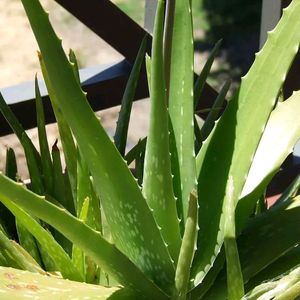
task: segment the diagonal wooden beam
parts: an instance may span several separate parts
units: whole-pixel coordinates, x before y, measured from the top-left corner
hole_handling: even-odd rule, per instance
[[[140,26],[119,8],[109,0],[54,0],[58,3],[72,14],[79,20],[109,44],[121,54],[131,63],[133,63],[141,43],[141,42],[145,35],[148,35],[148,39],[147,52],[150,53],[151,49],[152,37]],[[199,109],[210,108],[218,93],[210,86],[206,84],[203,93],[199,102]],[[139,94],[143,94],[140,89],[147,87],[145,71],[143,67],[142,78],[138,87]],[[202,117],[205,117],[206,113],[202,113]]]
[[[54,0],[67,10],[95,33],[109,44],[127,59],[131,63],[133,63],[143,38],[148,33],[119,8],[109,0]],[[147,49],[150,50],[150,41]]]

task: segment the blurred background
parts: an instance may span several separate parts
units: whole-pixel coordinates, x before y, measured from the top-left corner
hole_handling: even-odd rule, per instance
[[[247,72],[254,58],[254,53],[258,50],[261,10],[262,0],[244,0],[242,6],[239,0],[193,0],[194,33],[195,39],[195,70],[199,73],[211,49],[219,39],[223,39],[222,48],[214,64],[209,79],[209,83],[218,90],[225,80],[229,78],[233,79],[231,94],[238,85],[240,77]],[[32,81],[39,68],[36,52],[38,48],[23,10],[20,0],[0,0],[0,88],[11,86],[26,81]],[[81,68],[101,64],[113,63],[122,59],[123,57],[52,0],[40,0],[50,15],[50,19],[57,33],[63,40],[63,46],[67,52],[71,47],[75,51]],[[132,121],[129,129],[130,133],[129,138],[132,144],[147,134],[147,118],[149,105],[148,100],[140,101],[134,105]],[[145,1],[137,0],[112,0],[119,7],[143,27],[144,19]],[[23,162],[23,153],[17,141],[13,136],[0,138],[0,168],[3,168],[6,147],[15,147],[20,162],[19,169],[22,176],[27,176],[27,171]],[[113,133],[119,108],[114,108],[106,111],[102,111],[99,115],[103,124],[111,135]],[[47,129],[50,137],[49,142],[51,146],[58,137],[55,125],[48,125]],[[27,131],[36,144],[37,133],[35,129]]]

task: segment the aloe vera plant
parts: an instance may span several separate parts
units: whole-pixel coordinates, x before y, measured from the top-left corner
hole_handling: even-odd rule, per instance
[[[109,137],[92,111],[80,86],[75,54],[66,55],[38,0],[21,0],[40,48],[39,60],[58,125],[66,163],[64,171],[56,144],[49,150],[46,136],[43,107],[37,80],[36,85],[37,118],[41,152],[37,151],[1,96],[0,109],[24,147],[31,180],[30,187],[16,181],[16,162],[12,150],[8,151],[6,174],[0,174],[1,225],[0,230],[0,294],[6,299],[22,299],[30,295],[54,300],[53,290],[57,291],[62,299],[76,298],[85,299],[170,299],[294,299],[300,295],[299,283],[300,203],[298,194],[299,178],[288,188],[276,205],[259,213],[256,207],[265,201],[264,194],[266,188],[300,137],[300,124],[297,120],[300,110],[300,92],[296,91],[289,99],[278,101],[281,88],[289,68],[297,52],[300,41],[300,1],[294,0],[284,12],[282,18],[259,53],[237,92],[229,102],[222,116],[217,120],[217,112],[224,102],[230,83],[224,85],[209,116],[201,128],[195,116],[195,108],[219,44],[214,49],[205,67],[194,86],[192,16],[189,0],[166,1],[158,1],[151,56],[146,59],[151,104],[149,134],[126,154],[125,148],[130,112],[138,76],[145,53],[145,39],[142,44],[125,91],[114,142]],[[135,160],[136,172],[132,172],[128,165]],[[287,291],[281,290],[284,283]]]

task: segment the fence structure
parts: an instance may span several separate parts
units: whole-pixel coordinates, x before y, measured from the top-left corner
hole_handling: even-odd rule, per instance
[[[76,0],[54,0],[72,14],[120,53],[124,56],[124,60],[112,65],[97,67],[81,70],[81,81],[83,89],[87,92],[89,102],[95,111],[119,105],[122,98],[122,94],[132,65],[139,48],[141,42],[144,36],[148,34],[148,52],[150,52],[151,44],[151,35],[157,0],[145,0],[145,28],[141,27],[109,0]],[[34,83],[30,82],[0,90],[6,100],[26,130],[27,129],[36,127],[36,123],[34,97]],[[279,19],[283,8],[289,4],[290,0],[263,0],[260,39],[260,46],[262,46],[266,38],[266,33],[274,27]],[[275,178],[273,187],[274,193],[284,185],[286,185],[300,170],[299,165],[295,165],[294,161],[290,159],[286,164],[287,167]],[[296,65],[300,66],[300,55],[298,55],[295,63],[287,77],[284,90],[285,94],[288,95],[295,89],[300,89],[300,76],[296,76]],[[199,109],[209,108],[213,102],[217,95],[216,91],[207,84],[199,102]],[[136,94],[136,99],[141,99],[148,96],[145,67],[144,66],[138,86]],[[46,123],[54,122],[54,117],[44,84],[41,82],[42,95],[44,100],[46,119]],[[11,133],[11,130],[2,116],[0,116],[0,136]],[[108,26],[108,24],[113,24],[113,26]],[[204,112],[202,117],[205,117]]]
[[[157,0],[145,0],[145,29],[140,26],[109,0],[90,0],[86,1],[80,0],[76,1],[70,0],[54,0],[67,10],[120,53],[124,56],[124,60],[113,65],[91,68],[81,71],[82,75],[81,80],[83,89],[87,92],[89,101],[94,110],[100,110],[118,105],[120,103],[128,75],[142,39],[145,35],[149,35],[148,52],[150,52],[151,40],[151,35],[155,11]],[[36,126],[34,107],[33,81],[1,90],[4,97],[26,130]],[[263,0],[260,45],[262,45],[265,39],[267,30],[275,26],[280,16],[282,7],[286,6],[291,1],[287,0]],[[201,101],[199,101],[200,109],[209,108],[217,94],[209,85],[206,85]],[[142,74],[137,88],[136,99],[141,99],[148,96],[145,68],[143,68]],[[300,88],[300,81],[295,75],[293,67],[286,81],[286,94],[291,93],[295,86]],[[45,104],[46,120],[47,124],[55,121],[54,117],[46,91],[42,87],[43,93],[43,99]],[[11,129],[0,115],[0,136],[11,133]],[[113,26],[108,26],[108,24],[113,24]],[[201,117],[205,117],[204,113]]]

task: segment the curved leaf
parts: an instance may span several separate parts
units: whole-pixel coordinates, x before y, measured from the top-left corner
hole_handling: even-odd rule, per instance
[[[172,167],[175,185],[179,185],[179,191],[175,188],[175,195],[180,203],[177,206],[179,216],[184,226],[188,212],[188,205],[190,194],[196,185],[196,171],[194,145],[194,124],[193,120],[194,114],[194,97],[193,93],[194,75],[193,29],[192,26],[192,17],[190,1],[184,0],[176,0],[175,5],[171,55],[170,79],[169,102],[169,111],[172,129],[174,134],[169,137],[175,140],[170,143],[171,147],[172,163]]]
[[[79,272],[75,267],[72,262],[72,261],[63,249],[55,240],[52,235],[45,230],[42,226],[27,213],[16,205],[10,201],[7,201],[4,196],[0,201],[13,213],[20,224],[25,228],[33,235],[50,257],[54,261],[58,271],[62,274],[64,278],[67,278],[71,280],[83,281],[83,278]]]
[[[1,174],[0,175],[0,200],[9,203],[14,203],[26,210],[38,218],[46,222],[62,233],[70,240],[84,251],[86,255],[90,256],[104,271],[111,275],[120,283],[137,291],[143,291],[144,294],[157,299],[167,299],[167,296],[148,278],[128,258],[113,245],[108,242],[97,232],[86,225],[80,220],[76,218],[64,209],[59,208],[41,197],[24,188]]]
[[[87,299],[109,300],[107,299],[124,300],[135,299],[135,295],[128,290],[118,287],[106,287],[63,280],[61,278],[57,278],[53,276],[47,276],[29,272],[18,270],[11,268],[0,267],[0,293],[2,299],[10,299],[21,300],[26,298],[45,299],[80,299],[82,300]]]
[[[168,114],[166,102],[166,93],[164,80],[163,61],[163,46],[162,42],[163,34],[163,26],[164,2],[160,0],[158,3],[154,29],[154,33],[151,68],[151,88],[150,92],[151,102],[149,133],[147,139],[144,164],[143,193],[151,209],[158,225],[161,229],[161,233],[168,247],[172,259],[177,263],[181,240],[179,228],[179,222],[177,217],[176,204],[173,188],[170,159],[169,144]]]
[[[142,194],[138,185],[123,159],[99,122],[87,101],[86,97],[77,81],[72,68],[61,46],[61,42],[55,34],[49,22],[47,14],[43,10],[38,0],[21,0],[24,6],[40,48],[51,85],[60,108],[77,141],[80,151],[88,166],[94,181],[95,189],[99,197],[115,242],[117,247],[124,253],[148,276],[164,289],[168,289],[174,277],[174,267],[168,252],[152,214]]]
[[[234,191],[233,197],[236,204],[241,193],[255,153],[270,114],[273,108],[280,88],[297,51],[300,39],[300,32],[297,28],[300,24],[299,14],[300,10],[300,1],[294,1],[285,11],[275,30],[270,33],[268,39],[263,48],[257,55],[254,63],[247,75],[243,78],[240,89],[229,103],[224,113],[209,137],[208,142],[204,143],[197,158],[200,162],[198,185],[198,193],[200,209],[199,222],[198,249],[194,260],[193,273],[195,278],[194,285],[199,284],[211,267],[223,243],[224,215],[222,214],[224,197],[229,177],[232,178]],[[281,62],[274,65],[274,61]]]
[[[300,137],[300,122],[295,122],[300,113],[300,92],[295,92],[288,100],[279,103],[275,110],[271,114],[252,162],[237,208],[237,215],[236,213],[238,232],[242,229],[243,224],[245,223],[253,208],[258,198],[263,192],[272,178],[278,171],[280,167],[286,158],[293,150],[294,146]]]

